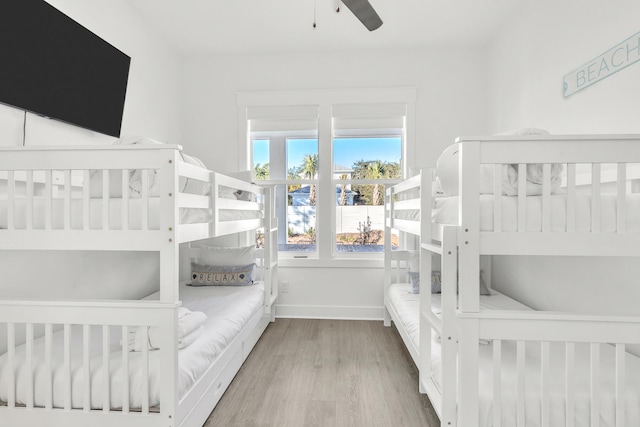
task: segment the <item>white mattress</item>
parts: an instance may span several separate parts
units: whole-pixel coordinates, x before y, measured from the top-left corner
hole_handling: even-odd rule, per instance
[[[212,216],[210,209],[180,208],[180,224],[186,224],[211,222]],[[142,228],[143,200],[138,198],[128,198],[129,208],[129,229],[134,230]],[[122,207],[124,198],[109,198],[109,229],[122,229]],[[260,211],[227,210],[222,208],[219,212],[219,221],[228,221],[257,218],[261,215]],[[46,199],[37,196],[34,200],[33,213],[33,229],[45,229]],[[102,229],[102,222],[103,200],[99,198],[90,199],[90,229]],[[83,199],[71,199],[71,229],[83,229]],[[64,229],[64,199],[53,199],[52,210],[53,229]],[[24,198],[16,200],[14,207],[14,226],[18,229],[26,229],[26,202]],[[160,198],[149,198],[148,219],[148,228],[154,230],[159,229],[159,214]],[[0,199],[0,228],[7,228],[7,199]]]
[[[458,224],[458,209],[459,197],[436,198],[436,204],[432,214],[433,222],[441,224]],[[567,198],[566,194],[550,195],[551,221],[550,227],[553,232],[566,231],[566,208]],[[601,201],[601,232],[616,232],[616,194],[603,194]],[[591,196],[579,194],[576,198],[576,208],[575,227],[577,232],[586,232],[591,230]],[[502,196],[502,232],[517,232],[517,225],[518,197]],[[528,196],[526,199],[527,213],[526,231],[534,232],[541,231],[542,217],[541,211],[542,201],[542,196]],[[640,232],[640,194],[630,194],[627,198],[626,232]],[[480,195],[480,231],[493,231],[494,227],[493,211],[494,207],[494,195]]]
[[[240,287],[197,287],[181,286],[180,295],[184,306],[192,310],[205,312],[208,316],[203,333],[193,344],[179,351],[178,394],[181,398],[205,372],[254,315],[263,309],[264,292],[262,282],[252,286]],[[91,407],[95,409],[102,408],[102,388],[103,378],[101,330],[93,329],[91,338]],[[110,361],[111,383],[111,408],[122,408],[122,357],[120,343],[120,328],[111,328],[111,354]],[[63,349],[62,331],[54,333],[53,346],[53,367],[54,407],[64,407]],[[34,340],[34,355],[33,360],[35,384],[35,406],[43,406],[46,398],[46,388],[44,358],[44,338]],[[129,373],[130,391],[130,408],[142,407],[142,395],[143,379],[140,373],[141,353],[131,352]],[[72,353],[72,408],[83,408],[83,376],[82,351]],[[16,404],[26,404],[26,366],[24,345],[16,348]],[[150,393],[150,406],[159,405],[159,356],[157,351],[149,351]],[[5,354],[0,357],[0,400],[7,402],[8,369]],[[72,330],[72,339],[81,349],[82,335],[81,326]],[[158,298],[155,294],[145,299]]]
[[[394,307],[399,317],[399,321],[417,348],[419,348],[419,328],[420,318],[419,314],[420,304],[420,294],[412,294],[412,285],[407,283],[395,283],[390,286],[387,295],[390,302]],[[527,306],[505,295],[492,291],[493,295],[480,295],[480,308],[483,310],[531,310]],[[436,315],[441,313],[441,294],[432,294],[432,310]]]

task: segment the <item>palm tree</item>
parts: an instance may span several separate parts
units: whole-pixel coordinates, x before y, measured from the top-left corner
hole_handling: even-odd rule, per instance
[[[382,178],[385,174],[384,168],[380,161],[376,161],[370,162],[367,167],[367,179],[378,179]],[[383,196],[379,184],[375,184],[373,189],[372,198],[372,205],[376,206],[383,205]]]
[[[255,175],[255,179],[258,180],[268,180],[270,176],[269,162],[268,164],[268,162],[263,165],[259,163],[257,163],[254,167]]]
[[[318,154],[309,154],[304,156],[302,166],[299,172],[307,179],[317,179],[318,163]],[[310,206],[316,206],[316,196],[315,185],[310,185],[310,189],[309,202]]]
[[[340,207],[341,206],[345,206],[347,203],[346,189],[346,185],[345,184],[341,184],[340,186],[341,190],[339,202]],[[341,180],[345,180],[347,179],[347,175],[343,173],[340,177]]]

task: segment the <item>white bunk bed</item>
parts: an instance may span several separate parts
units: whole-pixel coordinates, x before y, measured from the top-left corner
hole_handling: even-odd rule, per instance
[[[629,352],[629,346],[640,343],[640,318],[629,317],[534,311],[505,296],[480,296],[480,255],[640,256],[640,196],[630,192],[629,178],[633,164],[640,163],[640,137],[632,135],[536,136],[466,138],[457,140],[460,153],[459,196],[432,199],[431,172],[423,171],[420,205],[431,212],[432,221],[423,221],[421,231],[421,272],[431,273],[431,253],[441,254],[442,294],[437,300],[428,292],[420,292],[419,313],[412,316],[419,321],[419,353],[420,389],[428,394],[443,424],[449,426],[640,426],[640,358]],[[541,164],[542,179],[538,195],[527,195],[527,164]],[[503,196],[504,172],[507,165],[515,165],[517,196]],[[563,164],[566,170],[565,184],[559,193],[552,194],[551,164]],[[576,183],[581,179],[576,164],[587,164],[591,177],[586,195]],[[392,198],[387,226],[405,227]],[[493,194],[481,194],[482,177],[489,169],[492,175]],[[606,175],[612,194],[601,194]],[[603,172],[602,163],[614,164],[613,173]]]
[[[0,356],[0,424],[16,426],[46,425],[51,426],[87,425],[102,426],[199,426],[203,424],[270,321],[275,320],[273,306],[277,298],[277,222],[273,215],[271,190],[216,173],[186,161],[179,146],[169,145],[100,146],[0,148],[0,250],[158,251],[160,264],[159,292],[142,300],[0,300],[0,332],[6,332],[6,352]],[[191,287],[179,281],[180,249],[191,242],[231,234],[243,235],[264,228],[264,249],[259,252],[262,280],[259,284],[239,287],[219,286]],[[178,340],[182,307],[208,314],[202,333],[192,344],[180,350]],[[157,350],[142,344],[140,351],[129,352],[128,336],[136,330],[143,343],[150,342],[152,333]],[[133,194],[130,185],[134,176],[140,178],[139,194]],[[98,177],[99,196],[94,198],[94,177]],[[236,190],[251,197],[228,197]],[[199,256],[201,249],[184,253]]]

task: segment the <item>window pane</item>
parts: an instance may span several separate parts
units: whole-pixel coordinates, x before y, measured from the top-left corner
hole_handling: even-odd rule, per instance
[[[384,185],[346,185],[336,185],[336,251],[341,252],[382,252],[384,248]],[[374,204],[372,200],[380,200],[380,204]]]
[[[316,206],[294,206],[288,205],[286,222],[287,226],[287,232],[286,243],[279,242],[278,246],[280,251],[308,252],[314,252],[316,249]]]
[[[253,168],[255,172],[255,180],[264,180],[269,179],[270,175],[269,160],[269,139],[253,139]]]
[[[314,138],[302,139],[287,138],[287,179],[316,179],[318,171],[318,140]]]
[[[334,178],[373,179],[399,178],[401,174],[400,166],[402,153],[402,141],[400,137],[356,137],[352,138],[337,138],[333,139],[334,153],[334,160],[333,164]]]

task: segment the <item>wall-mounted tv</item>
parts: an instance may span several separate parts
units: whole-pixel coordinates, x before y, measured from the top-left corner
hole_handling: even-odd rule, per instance
[[[120,134],[130,63],[131,58],[43,0],[7,0],[0,2],[0,102],[27,111],[116,137]]]

